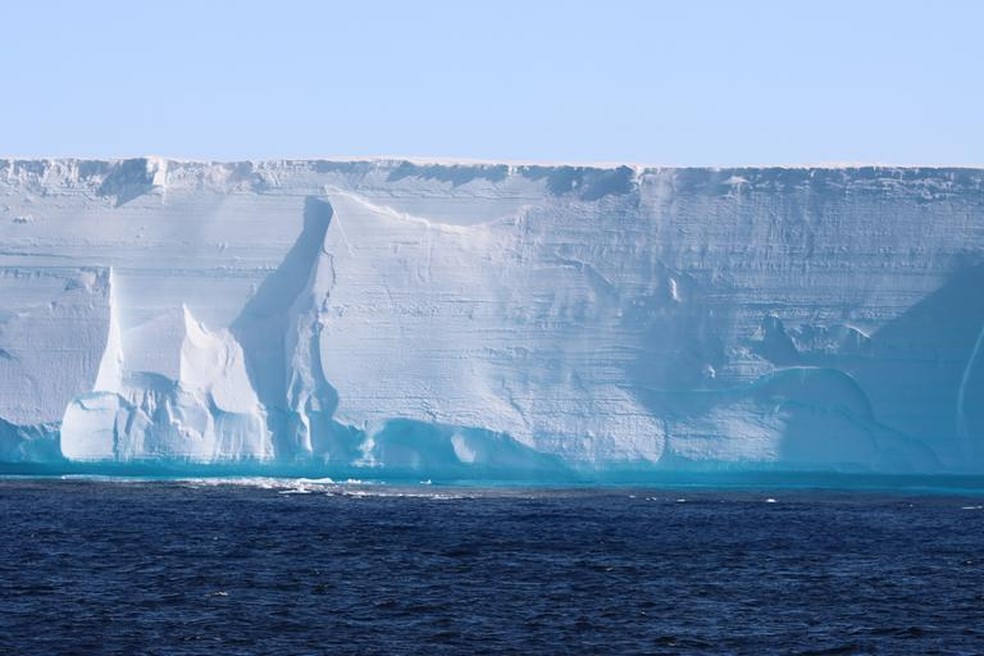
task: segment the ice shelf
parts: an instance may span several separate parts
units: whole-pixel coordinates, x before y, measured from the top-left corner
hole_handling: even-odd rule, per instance
[[[653,168],[431,163],[391,160],[204,163],[142,158],[125,160],[0,160],[0,462],[158,463],[236,466],[488,475],[517,472],[797,469],[876,472],[984,473],[984,170],[909,168]]]

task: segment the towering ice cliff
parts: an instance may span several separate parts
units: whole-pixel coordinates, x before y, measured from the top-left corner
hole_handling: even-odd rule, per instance
[[[984,171],[965,169],[666,169],[426,164],[396,161],[307,161],[204,163],[138,159],[118,161],[0,161],[0,462],[145,462],[322,467],[327,471],[473,473],[639,470],[705,467],[938,472],[984,472]]]

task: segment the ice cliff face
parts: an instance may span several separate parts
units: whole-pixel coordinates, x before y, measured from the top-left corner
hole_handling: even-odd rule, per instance
[[[139,159],[119,161],[0,161],[0,461],[147,461],[319,465],[380,471],[474,472],[769,467],[934,472],[984,471],[984,171],[963,169],[662,169],[420,164],[399,161],[194,163]]]

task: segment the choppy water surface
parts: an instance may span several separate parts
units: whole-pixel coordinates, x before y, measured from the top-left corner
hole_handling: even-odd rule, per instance
[[[316,481],[140,482],[0,480],[0,653],[222,654],[743,653],[979,653],[984,651],[984,503],[980,496],[937,496],[882,492],[577,490],[483,490],[429,486],[337,485]]]

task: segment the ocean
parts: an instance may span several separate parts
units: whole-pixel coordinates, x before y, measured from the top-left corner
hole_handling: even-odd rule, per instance
[[[0,483],[0,654],[19,654],[723,654],[976,654],[984,652],[984,493],[972,491],[692,488],[463,486],[382,484],[296,479],[217,479],[167,480],[4,477]]]

